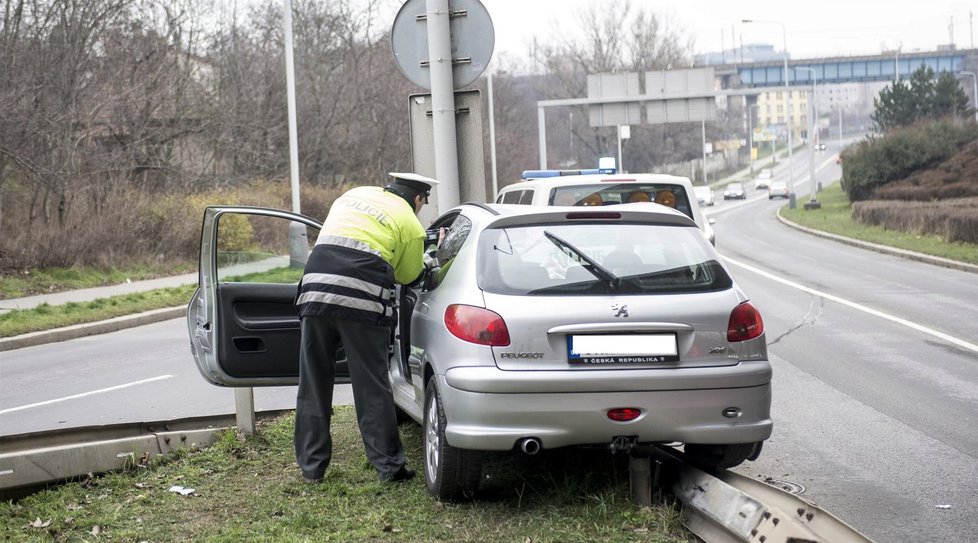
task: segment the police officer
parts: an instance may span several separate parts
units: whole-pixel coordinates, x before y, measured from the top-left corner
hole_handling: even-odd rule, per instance
[[[335,353],[341,341],[347,356],[358,423],[367,456],[382,481],[396,482],[411,479],[416,473],[405,467],[405,453],[398,431],[394,404],[388,376],[388,348],[395,317],[393,302],[395,283],[410,284],[420,279],[424,273],[423,252],[425,231],[416,215],[427,201],[436,180],[410,173],[390,173],[394,180],[384,188],[367,186],[351,189],[333,202],[306,265],[296,301],[301,323],[300,371],[297,399],[294,441],[297,461],[305,482],[321,481],[331,460],[330,420],[335,370]]]

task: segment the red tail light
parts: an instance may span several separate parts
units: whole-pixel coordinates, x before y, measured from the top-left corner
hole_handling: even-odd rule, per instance
[[[507,346],[511,343],[507,327],[501,316],[496,313],[486,309],[472,306],[453,304],[446,309],[444,320],[447,328],[453,335],[462,340],[482,345],[497,346]]]
[[[749,302],[744,302],[735,307],[730,316],[728,324],[727,340],[731,342],[739,342],[749,340],[760,336],[764,331],[763,322],[760,314],[756,308]]]
[[[608,410],[607,414],[608,418],[614,421],[621,422],[628,422],[637,419],[641,414],[641,410],[637,408],[616,408]]]

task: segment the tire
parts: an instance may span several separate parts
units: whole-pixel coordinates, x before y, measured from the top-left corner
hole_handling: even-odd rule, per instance
[[[755,443],[713,445],[705,444],[686,444],[684,448],[686,462],[700,468],[707,470],[723,470],[735,467],[749,459],[756,459],[763,442]]]
[[[422,429],[424,444],[424,471],[427,488],[432,495],[441,500],[452,501],[470,497],[478,488],[481,476],[483,459],[481,452],[455,448],[448,444],[445,434],[447,420],[436,384],[436,380],[433,376],[426,385]]]

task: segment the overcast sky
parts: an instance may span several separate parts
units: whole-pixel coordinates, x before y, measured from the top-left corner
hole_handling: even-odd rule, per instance
[[[742,24],[741,19],[771,20],[785,23],[788,49],[793,59],[827,55],[854,55],[879,53],[882,49],[929,50],[951,42],[950,26],[953,18],[953,37],[958,48],[972,48],[974,31],[968,15],[978,18],[978,1],[938,0],[685,0],[673,1],[633,0],[633,5],[650,8],[672,26],[681,28],[694,38],[695,53],[720,51],[722,30],[725,48],[731,48],[731,33],[735,36],[735,44],[765,42],[782,49],[782,28],[775,24]],[[543,39],[554,34],[554,28],[563,34],[577,24],[577,14],[588,4],[611,6],[617,3],[611,0],[483,0],[493,20],[496,36],[496,51],[519,55],[525,53],[528,36],[534,34]]]

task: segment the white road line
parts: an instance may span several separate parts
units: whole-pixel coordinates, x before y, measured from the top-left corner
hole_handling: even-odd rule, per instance
[[[938,338],[968,350],[978,353],[978,345],[962,340],[950,335],[916,323],[879,311],[863,305],[784,279],[761,269],[724,256],[725,261],[785,285],[847,306],[910,328]]]
[[[168,379],[173,377],[173,375],[163,375],[155,377],[102,389],[45,401],[27,405],[0,410],[0,415],[51,404],[98,394],[122,389],[152,382]]]

